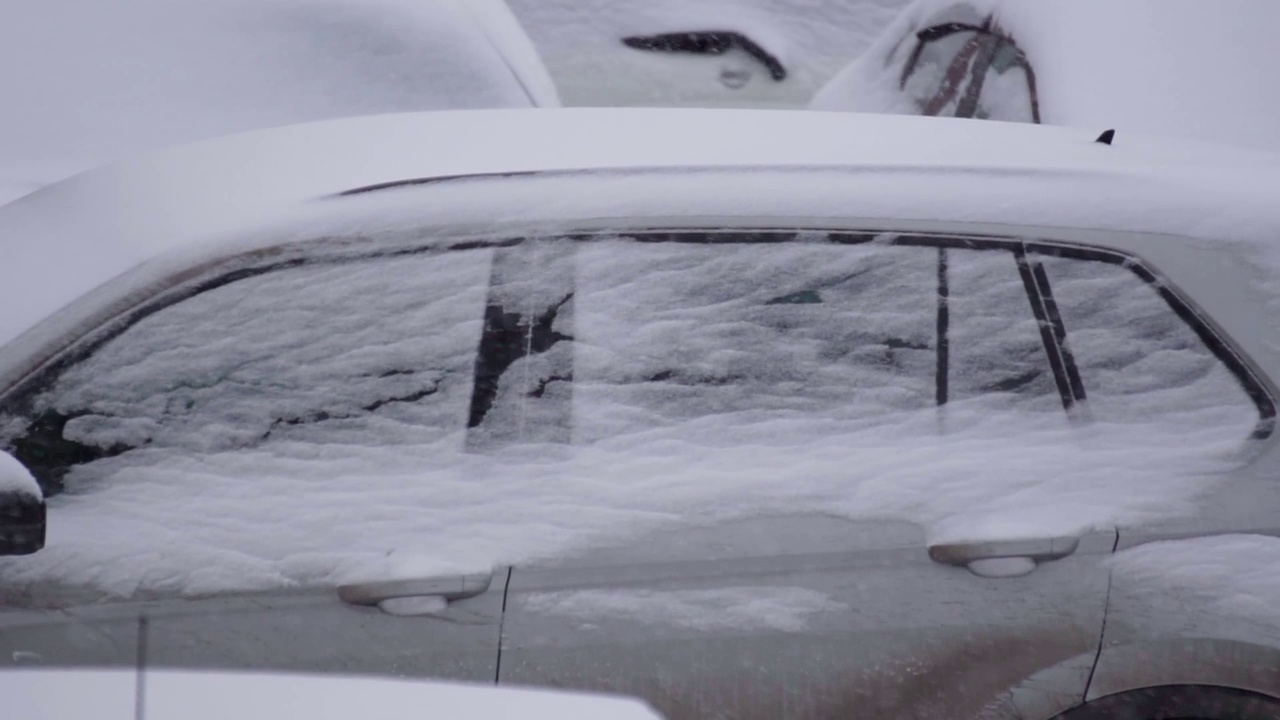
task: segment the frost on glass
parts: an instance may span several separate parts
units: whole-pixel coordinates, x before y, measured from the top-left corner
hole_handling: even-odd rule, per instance
[[[1237,378],[1211,352],[1187,323],[1178,317],[1156,289],[1123,265],[1045,257],[1038,259],[1044,264],[1069,340],[1069,348],[1079,368],[1086,391],[1088,414],[1096,422],[1163,425],[1172,430],[1169,424],[1230,429],[1241,438],[1247,437],[1259,420],[1258,412]]]
[[[947,249],[950,320],[949,331],[949,396],[952,402],[967,402],[986,409],[1017,407],[1021,409],[1062,412],[1062,405],[1046,355],[1039,327],[1012,253],[1005,249],[986,251]]]
[[[479,343],[475,387],[468,419],[467,447],[476,450],[515,443],[568,443],[572,424],[570,400],[573,386],[575,290],[573,244],[559,241],[528,241],[516,246],[498,249],[494,252],[485,311],[484,333]]]
[[[851,246],[805,243],[759,245],[639,244],[618,240],[594,243],[579,250],[579,288],[575,410],[579,442],[684,424],[686,431],[721,437],[741,424],[790,417],[837,418],[869,423],[891,412],[925,409],[934,403],[935,330],[933,321],[936,266],[932,253],[878,244]]]
[[[1042,257],[1089,399],[1068,418],[1012,251],[947,248],[948,402],[939,408],[939,249],[877,242],[845,245],[817,233],[774,242],[684,242],[646,237],[524,242],[514,246],[295,267],[231,282],[164,308],[98,348],[0,420],[5,445],[66,423],[60,446],[97,449],[70,459],[65,491],[49,501],[57,536],[34,557],[0,560],[0,600],[64,602],[69,587],[85,598],[194,595],[444,575],[567,557],[610,543],[639,543],[649,533],[728,520],[819,513],[846,520],[894,518],[921,525],[930,541],[1002,539],[1064,535],[1182,512],[1239,459],[1235,453],[1259,417],[1236,381],[1158,295],[1128,269],[1097,262]],[[735,235],[688,235],[676,239],[733,240]]]
[[[373,445],[422,442],[453,433],[460,439],[471,391],[475,349],[480,330],[489,256],[487,251],[301,267],[275,271],[226,284],[173,305],[144,318],[61,375],[51,388],[34,398],[34,415],[66,417],[64,438],[92,448],[173,448],[191,452],[219,452],[280,441]]]

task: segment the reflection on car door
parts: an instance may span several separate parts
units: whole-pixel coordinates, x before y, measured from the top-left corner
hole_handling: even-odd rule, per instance
[[[679,483],[741,483],[741,492],[761,494],[757,505],[726,497],[723,508],[691,501],[663,529],[565,559],[513,568],[503,627],[500,681],[626,692],[643,696],[668,717],[1050,717],[1082,701],[1101,636],[1115,533],[1104,521],[1072,525],[1071,473],[1097,458],[1078,428],[1089,425],[1093,406],[1116,430],[1154,418],[1168,426],[1143,425],[1135,440],[1162,428],[1189,443],[1220,441],[1189,432],[1183,409],[1222,413],[1243,441],[1260,420],[1238,380],[1123,259],[1095,257],[1042,245],[957,238],[805,235],[772,245],[768,237],[690,234],[641,243],[615,238],[579,248],[574,377],[574,443],[636,448],[658,441],[668,453],[690,444],[690,465],[701,470],[700,456],[751,458],[726,472],[689,472]],[[824,418],[797,433],[789,422],[804,414]],[[774,469],[773,484],[750,480],[761,463]],[[787,496],[790,512],[772,512],[771,492]],[[847,475],[852,489],[846,498],[829,490]],[[815,512],[796,513],[797,497],[811,497]]]

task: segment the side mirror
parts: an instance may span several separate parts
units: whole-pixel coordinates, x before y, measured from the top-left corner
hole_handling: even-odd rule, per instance
[[[46,534],[46,507],[40,487],[31,474],[21,463],[5,452],[0,451],[0,556],[23,555],[33,554],[44,547]]]

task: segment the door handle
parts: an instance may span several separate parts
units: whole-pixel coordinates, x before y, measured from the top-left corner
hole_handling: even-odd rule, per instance
[[[337,587],[337,594],[342,601],[356,606],[376,606],[388,614],[409,616],[430,614],[441,611],[451,602],[478,596],[488,591],[493,580],[493,572],[429,578],[344,584]]]
[[[931,545],[928,549],[929,557],[936,563],[967,568],[975,574],[984,577],[1016,577],[1030,573],[1041,563],[1062,559],[1072,554],[1079,548],[1080,537],[1069,536],[1065,537],[1000,541],[985,541]]]

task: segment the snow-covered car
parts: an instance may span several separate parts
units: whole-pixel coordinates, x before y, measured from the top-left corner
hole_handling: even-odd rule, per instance
[[[275,720],[304,717],[313,720],[348,720],[354,716],[371,720],[399,720],[403,718],[470,718],[490,720],[658,720],[658,716],[642,704],[630,699],[572,693],[424,681],[403,681],[350,677],[175,671],[11,669],[0,671],[0,687],[9,717],[55,720]]]
[[[1280,112],[1280,86],[1257,80],[1258,68],[1273,65],[1276,61],[1272,29],[1280,20],[1280,4],[1265,0],[1239,0],[1224,12],[1224,5],[1206,0],[1134,0],[1120,4],[1103,0],[914,0],[872,46],[818,92],[811,105],[815,109],[941,115],[1086,127],[1116,127],[1127,131],[1235,144],[1280,151],[1280,136],[1275,119]]]
[[[639,696],[667,717],[1093,718],[1125,705],[1126,717],[1265,717],[1280,709],[1280,561],[1276,380],[1280,375],[1277,167],[1260,154],[1118,134],[1109,147],[1093,131],[936,118],[800,112],[580,109],[450,112],[357,118],[265,131],[169,150],[82,175],[0,208],[0,445],[32,473],[47,498],[48,544],[35,554],[0,559],[0,663],[339,672],[572,688]]]
[[[25,4],[0,25],[0,88],[4,89],[0,123],[0,204],[93,166],[164,147],[258,129],[354,115],[448,109],[557,107],[557,90],[527,35],[503,0],[119,0],[44,0]]]
[[[668,106],[803,107],[832,76],[871,46],[908,0],[722,0],[694,2],[687,0],[574,0],[565,3],[540,0],[510,0],[511,6],[542,55],[567,104],[593,106]]]

